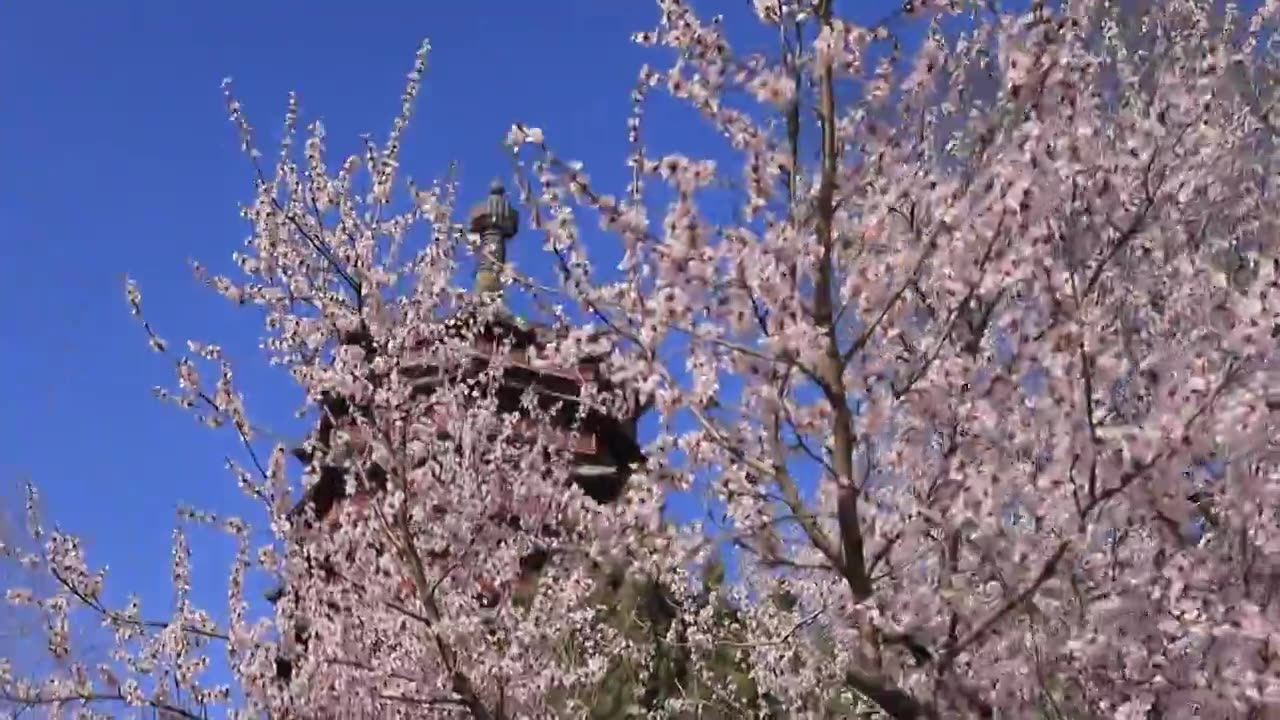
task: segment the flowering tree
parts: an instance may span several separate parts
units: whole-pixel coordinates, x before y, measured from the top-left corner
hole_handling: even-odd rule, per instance
[[[501,409],[497,369],[466,375],[467,350],[502,311],[494,296],[457,289],[456,261],[471,241],[453,219],[454,185],[411,186],[413,209],[393,212],[401,134],[426,63],[420,53],[389,139],[331,170],[318,123],[296,159],[294,103],[275,169],[263,168],[241,106],[228,94],[229,109],[258,171],[244,279],[204,277],[227,298],[265,309],[267,345],[332,427],[304,451],[303,485],[337,467],[353,499],[324,522],[293,512],[285,447],[258,461],[256,438],[220,349],[194,342],[176,362],[179,388],[162,394],[243,438],[251,468],[231,468],[244,489],[263,504],[274,543],[251,548],[245,521],[187,514],[225,529],[239,542],[225,629],[189,600],[186,534],[175,536],[176,613],[157,622],[101,602],[102,583],[73,537],[32,527],[44,549],[21,558],[50,572],[59,587],[49,598],[11,590],[11,601],[37,604],[50,620],[52,653],[67,656],[66,614],[75,606],[100,615],[117,635],[116,663],[97,672],[70,662],[53,678],[23,679],[2,665],[0,692],[24,704],[89,709],[113,700],[177,711],[226,702],[248,717],[580,716],[589,712],[685,717],[836,716],[865,701],[891,717],[1269,717],[1280,710],[1280,481],[1275,420],[1280,267],[1275,206],[1274,0],[1250,15],[1189,0],[1132,5],[1076,0],[1007,15],[983,3],[910,1],[884,24],[863,28],[838,18],[830,1],[756,0],[758,20],[778,32],[780,52],[734,53],[721,22],[704,22],[682,1],[660,0],[661,25],[637,39],[672,51],[668,70],[644,69],[634,92],[632,186],[610,196],[537,129],[516,124],[509,138],[529,220],[558,260],[559,283],[505,266],[504,284],[576,306],[587,326],[553,310],[543,361],[563,365],[598,356],[608,385],[588,388],[601,408],[652,402],[660,425],[620,504],[599,506],[571,487],[568,455],[549,431],[551,410],[527,396],[522,417]],[[726,138],[739,166],[645,149],[641,111],[654,88],[690,105]],[[696,493],[718,519],[704,528],[662,523],[662,493],[671,488]],[[624,253],[617,277],[597,271],[577,223],[590,214]],[[268,617],[250,617],[243,580],[256,567],[288,588]],[[651,589],[641,602],[601,602],[617,569]],[[717,542],[732,546],[733,573],[713,584],[697,573]],[[210,687],[200,675],[219,645],[232,663],[235,687]],[[720,182],[737,175],[734,218],[712,221]],[[443,378],[426,397],[410,372],[427,352]],[[912,27],[926,31],[919,53],[905,61],[897,35]],[[207,361],[218,379],[206,386],[197,367]],[[170,350],[144,321],[153,347]]]

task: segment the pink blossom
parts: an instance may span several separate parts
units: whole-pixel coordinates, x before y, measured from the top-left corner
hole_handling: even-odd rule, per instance
[[[0,698],[53,706],[84,700],[166,709],[181,696],[251,717],[582,717],[624,675],[635,711],[654,717],[811,717],[877,706],[890,717],[1266,717],[1280,709],[1280,518],[1275,391],[1280,278],[1275,216],[1276,123],[1265,104],[1276,58],[1255,48],[1276,26],[1276,2],[1219,28],[1202,1],[1166,0],[1126,17],[1127,5],[1078,0],[1012,14],[983,9],[959,35],[942,21],[964,3],[911,2],[892,21],[865,28],[833,15],[830,2],[754,2],[757,18],[788,42],[753,55],[734,50],[726,24],[703,20],[681,0],[659,0],[660,24],[636,40],[674,54],[668,69],[643,68],[632,92],[628,187],[603,189],[582,164],[555,153],[555,132],[514,123],[508,135],[527,235],[540,236],[558,278],[507,265],[497,274],[545,307],[533,348],[491,336],[503,307],[461,286],[455,272],[481,231],[457,221],[453,181],[415,186],[400,204],[401,138],[426,69],[427,44],[418,51],[390,135],[337,164],[322,122],[302,125],[292,96],[271,168],[228,81],[226,108],[260,181],[244,214],[253,234],[234,278],[197,274],[217,292],[262,314],[264,347],[301,391],[317,429],[301,448],[266,447],[225,351],[197,340],[178,358],[147,322],[138,286],[126,283],[126,299],[152,347],[173,361],[177,387],[155,392],[230,435],[245,453],[227,469],[262,511],[248,520],[184,509],[170,567],[175,603],[167,617],[108,603],[104,578],[73,534],[45,529],[29,496],[29,549],[0,551],[46,574],[52,591],[8,589],[6,599],[40,615],[57,671],[41,679],[0,664]],[[599,504],[586,494],[573,448],[599,441],[586,417],[625,417],[650,408],[655,425],[617,500]],[[644,101],[660,91],[687,105],[728,140],[738,164],[645,147]],[[235,545],[221,628],[193,600],[192,532],[219,531]],[[73,662],[78,612],[112,628],[113,662],[92,674]],[[573,404],[556,406],[533,389],[513,392],[508,378],[531,368],[578,384]],[[606,272],[578,224],[591,221],[619,245],[623,263]],[[663,516],[669,491],[693,497],[706,517],[683,527]],[[901,63],[897,26],[931,15],[920,52]],[[651,583],[653,607],[625,605],[616,577]],[[259,574],[282,587],[271,610],[258,614],[249,589]],[[735,214],[711,213],[709,194],[728,181],[741,193]],[[235,692],[203,678],[214,652],[230,658]],[[714,582],[705,571],[716,547],[730,547],[733,572]],[[576,311],[593,326],[569,327]]]

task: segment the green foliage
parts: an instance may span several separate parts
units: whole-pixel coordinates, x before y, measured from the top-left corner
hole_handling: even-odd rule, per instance
[[[748,644],[737,609],[719,593],[727,579],[722,557],[714,556],[701,568],[701,592],[681,605],[667,587],[646,576],[630,573],[623,567],[601,572],[593,599],[600,620],[619,632],[624,639],[651,649],[649,662],[618,658],[596,686],[574,697],[578,707],[585,707],[587,716],[595,720],[656,716],[708,720],[771,719],[793,717],[796,709],[784,707],[778,699],[761,692],[752,674]],[[850,688],[833,697],[815,698],[806,704],[815,718],[881,718],[866,700]],[[695,651],[686,640],[680,621],[681,614],[704,612],[711,603],[718,630],[715,646]],[[784,604],[795,600],[781,595],[775,600]]]
[[[722,560],[716,556],[702,569],[703,592],[693,599],[677,600],[669,588],[649,577],[617,567],[601,571],[592,599],[600,620],[618,632],[624,640],[646,648],[650,654],[647,662],[639,662],[620,653],[597,685],[573,697],[574,704],[587,709],[588,717],[599,720],[647,716],[653,712],[668,717],[714,720],[750,717],[782,717],[775,712],[760,712],[769,705],[757,690],[745,652],[740,631],[735,632],[736,611],[715,593],[726,580]],[[715,612],[725,641],[708,650],[694,650],[687,641],[680,619],[682,614],[703,611],[711,601],[716,603]]]

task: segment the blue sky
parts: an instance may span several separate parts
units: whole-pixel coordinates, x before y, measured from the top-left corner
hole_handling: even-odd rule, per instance
[[[167,602],[170,535],[180,501],[222,513],[243,513],[247,507],[222,466],[224,455],[242,458],[233,437],[203,429],[181,412],[150,398],[152,385],[171,385],[172,365],[151,352],[124,304],[123,275],[138,279],[151,322],[173,344],[191,337],[221,343],[231,351],[254,419],[294,438],[302,431],[290,417],[297,400],[285,375],[266,368],[255,345],[259,327],[253,313],[235,309],[191,280],[188,258],[224,271],[247,233],[236,207],[251,196],[251,176],[223,107],[220,81],[230,75],[269,153],[291,89],[299,93],[304,119],[324,118],[334,155],[350,153],[363,132],[385,137],[417,44],[428,36],[434,48],[416,117],[404,143],[408,174],[430,180],[457,159],[465,198],[480,200],[491,177],[510,174],[500,143],[513,120],[541,126],[562,155],[585,160],[594,179],[618,193],[623,189],[628,94],[642,62],[665,63],[663,55],[630,44],[629,34],[655,25],[658,10],[646,0],[590,0],[366,3],[158,2],[99,3],[46,1],[4,4],[0,18],[0,277],[0,377],[5,378],[0,428],[0,502],[17,500],[13,485],[29,477],[43,489],[47,517],[88,540],[91,561],[111,566],[110,589],[135,590],[157,611]],[[715,153],[713,137],[688,114],[651,117],[660,148]],[[221,611],[226,550],[214,535],[193,537],[202,600]],[[746,0],[719,0],[698,6],[751,24]],[[854,19],[881,17],[891,4],[876,0],[851,6]],[[539,262],[531,232],[512,252],[521,265]]]
[[[251,177],[225,113],[219,83],[230,75],[266,146],[277,135],[288,91],[297,90],[306,117],[323,116],[336,150],[351,151],[364,131],[385,137],[418,42],[427,35],[434,47],[428,76],[406,144],[406,166],[424,180],[442,173],[451,159],[460,161],[463,187],[480,199],[490,178],[508,169],[500,144],[513,119],[547,126],[567,152],[621,163],[627,95],[644,51],[627,43],[628,32],[652,26],[655,12],[648,3],[561,2],[554,13],[537,3],[490,3],[486,12],[468,3],[387,3],[364,6],[269,3],[27,3],[0,10],[0,143],[8,170],[0,181],[0,303],[0,372],[6,381],[6,412],[0,415],[0,479],[7,483],[29,476],[43,489],[50,516],[89,539],[93,557],[109,563],[118,581],[163,593],[174,504],[180,501],[226,511],[242,507],[238,492],[220,465],[235,445],[150,397],[149,388],[172,378],[169,363],[150,352],[123,301],[123,274],[138,279],[152,323],[172,342],[199,336],[233,349],[254,416],[283,431],[296,402],[285,377],[265,368],[254,348],[258,326],[252,312],[235,310],[193,281],[185,263],[190,258],[225,269],[247,233],[236,206],[251,197]]]

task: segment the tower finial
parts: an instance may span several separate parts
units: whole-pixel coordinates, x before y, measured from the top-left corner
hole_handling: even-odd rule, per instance
[[[500,179],[495,178],[490,184],[489,194],[486,200],[474,206],[470,213],[470,230],[481,235],[481,255],[478,259],[474,285],[474,290],[479,293],[502,293],[500,274],[506,262],[506,242],[515,236],[518,230],[519,215],[507,199],[505,188]]]

